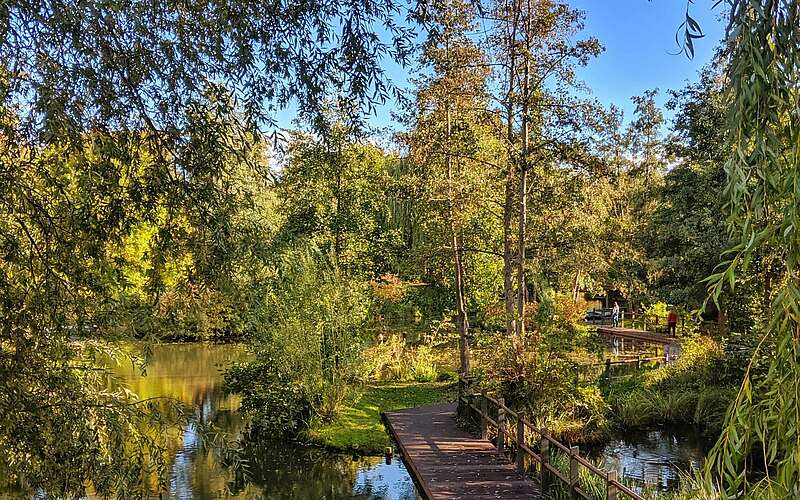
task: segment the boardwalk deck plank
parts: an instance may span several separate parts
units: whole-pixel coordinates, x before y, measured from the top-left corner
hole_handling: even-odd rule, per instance
[[[425,496],[433,500],[462,499],[486,500],[491,499],[545,499],[537,484],[517,471],[514,465],[504,457],[500,457],[491,442],[473,436],[457,427],[455,420],[455,403],[422,407],[383,413],[389,429],[400,448],[405,462]]]

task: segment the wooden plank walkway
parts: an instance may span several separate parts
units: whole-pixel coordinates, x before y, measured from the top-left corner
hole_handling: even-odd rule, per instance
[[[453,403],[421,407],[384,413],[384,418],[389,430],[399,447],[409,471],[425,497],[431,500],[458,499],[546,499],[536,483],[517,471],[515,466],[504,457],[499,456],[497,450],[491,442],[473,436],[458,428],[455,418],[456,405]]]
[[[680,344],[680,340],[678,338],[642,330],[628,328],[608,326],[597,326],[597,331],[607,335],[620,337],[647,342],[659,344]]]

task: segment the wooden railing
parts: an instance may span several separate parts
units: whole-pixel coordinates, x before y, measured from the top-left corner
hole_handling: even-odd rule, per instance
[[[538,469],[538,474],[543,492],[547,493],[554,481],[560,481],[567,491],[572,500],[580,499],[597,500],[594,496],[581,487],[580,480],[581,467],[604,482],[604,494],[601,498],[612,500],[625,497],[637,500],[645,499],[618,481],[617,470],[608,471],[602,470],[580,455],[579,446],[568,447],[552,437],[547,428],[539,428],[530,423],[524,416],[506,407],[502,398],[496,399],[483,392],[469,394],[469,389],[461,389],[459,399],[459,410],[462,415],[465,408],[471,410],[479,419],[482,439],[489,439],[490,429],[496,437],[495,445],[499,455],[505,456],[507,450],[513,454],[517,469],[524,474],[529,474],[528,459],[532,460],[534,469]],[[558,450],[569,459],[569,471],[562,471],[551,463],[551,448]],[[460,377],[460,385],[466,388],[470,384]]]

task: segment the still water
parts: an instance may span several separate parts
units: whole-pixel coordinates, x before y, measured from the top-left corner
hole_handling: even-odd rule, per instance
[[[242,437],[246,424],[237,412],[238,398],[225,395],[222,389],[222,369],[244,356],[244,350],[237,345],[191,344],[168,344],[155,346],[145,376],[131,366],[119,366],[114,369],[126,385],[141,397],[171,396],[194,408],[196,420],[228,434],[230,440],[238,440],[240,465],[235,467],[223,447],[206,443],[194,425],[189,424],[180,437],[171,444],[168,490],[162,493],[163,497],[177,499],[216,499],[225,498],[248,499],[383,499],[402,500],[419,498],[414,485],[401,460],[393,460],[389,465],[380,457],[355,457],[334,454],[285,442],[251,442]]]
[[[627,431],[616,436],[607,443],[593,450],[591,456],[599,460],[605,470],[617,470],[619,477],[639,491],[664,492],[678,490],[682,475],[697,470],[702,467],[705,455],[714,443],[704,437],[692,426],[677,426],[649,430]]]

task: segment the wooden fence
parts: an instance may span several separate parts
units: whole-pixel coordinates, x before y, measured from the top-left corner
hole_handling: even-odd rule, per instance
[[[513,454],[517,469],[523,473],[531,472],[528,466],[531,460],[534,469],[538,474],[543,492],[547,493],[555,481],[560,481],[567,491],[572,500],[580,499],[593,500],[597,499],[582,486],[580,479],[581,468],[604,483],[603,499],[616,500],[620,498],[630,498],[636,500],[644,500],[643,497],[619,482],[616,471],[606,471],[599,468],[580,455],[579,446],[568,447],[552,437],[546,428],[537,428],[521,415],[505,406],[503,399],[495,399],[484,392],[468,394],[466,389],[458,392],[465,395],[459,397],[459,408],[462,415],[464,409],[469,409],[480,420],[481,438],[489,439],[490,432],[496,436],[495,444],[499,455],[505,456],[506,451]],[[551,450],[563,453],[569,459],[569,471],[563,471],[551,463]],[[461,378],[459,383],[468,388],[468,383]]]

